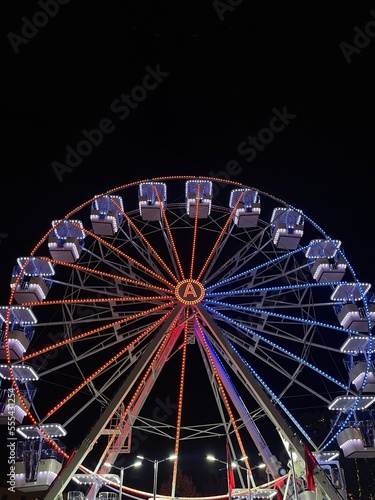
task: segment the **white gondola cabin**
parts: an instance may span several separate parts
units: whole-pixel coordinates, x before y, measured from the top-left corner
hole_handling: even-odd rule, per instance
[[[95,198],[92,203],[90,217],[92,225],[93,231],[96,235],[103,236],[113,236],[116,234],[123,219],[123,201],[121,196],[104,195],[96,197]]]
[[[304,225],[303,218],[300,212],[290,208],[278,207],[273,210],[271,221],[271,233],[275,246],[280,249],[293,250],[297,248],[303,234],[303,229]]]
[[[257,225],[260,213],[260,201],[258,191],[253,189],[235,189],[231,191],[229,206],[231,210],[235,207],[234,220],[235,225],[242,228],[253,227]]]
[[[311,274],[316,282],[338,282],[342,280],[345,274],[347,265],[343,257],[337,252],[342,243],[337,240],[312,240],[305,254],[309,261]]]
[[[338,319],[342,327],[362,333],[368,332],[375,324],[375,306],[374,302],[369,302],[367,307],[368,313],[367,315],[366,307],[363,304],[363,297],[368,295],[371,285],[368,283],[343,283],[336,286],[331,296],[331,300],[337,304],[335,307]],[[362,305],[357,304],[362,300]]]
[[[195,218],[197,213],[198,219],[206,218],[210,215],[212,199],[212,181],[194,179],[186,182],[185,186],[186,208],[187,213],[190,218]]]
[[[139,185],[139,192],[138,196],[139,208],[141,216],[144,221],[160,221],[162,216],[162,209],[166,201],[167,191],[166,183],[156,182],[144,182]]]
[[[41,302],[46,298],[52,283],[49,279],[55,274],[54,268],[51,262],[47,260],[34,257],[19,257],[17,260],[17,264],[13,269],[10,287],[14,290],[14,298],[17,303],[21,304],[27,302]]]
[[[77,261],[81,253],[84,241],[85,235],[82,222],[77,220],[61,220],[61,221],[52,221],[53,230],[48,240],[48,245],[51,256],[54,260],[71,263],[73,263]]]
[[[18,427],[17,431],[24,439],[17,442],[16,453],[16,472],[15,477],[16,489],[23,492],[44,491],[48,489],[60,471],[64,461],[64,457],[60,450],[64,451],[65,447],[59,438],[66,435],[65,429],[59,424],[46,424],[39,427],[47,437],[52,439],[59,449],[48,439],[46,439],[36,426],[26,426]]]

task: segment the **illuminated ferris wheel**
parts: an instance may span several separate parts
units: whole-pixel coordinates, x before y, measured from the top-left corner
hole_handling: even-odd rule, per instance
[[[18,257],[11,279],[9,303],[0,308],[2,325],[1,418],[5,423],[11,393],[15,393],[18,442],[16,483],[21,491],[46,491],[45,499],[55,499],[75,481],[86,493],[70,492],[71,498],[97,498],[98,484],[121,489],[138,498],[149,498],[151,493],[118,482],[115,465],[125,453],[132,454],[135,428],[166,439],[175,457],[172,469],[172,498],[176,496],[178,466],[189,440],[206,441],[225,436],[233,461],[242,459],[248,477],[238,476],[236,494],[248,488],[253,498],[271,498],[276,494],[273,479],[295,495],[307,491],[305,456],[306,447],[312,451],[319,465],[315,474],[317,496],[300,498],[345,498],[345,487],[336,455],[359,458],[375,456],[372,405],[375,401],[371,330],[375,323],[375,303],[370,284],[359,281],[338,240],[330,237],[305,213],[274,196],[237,182],[205,177],[170,176],[143,180],[98,194],[58,220],[51,221],[51,227],[28,256]],[[148,403],[168,368],[172,367],[169,397],[176,403],[161,422],[154,419]],[[252,472],[254,449],[266,465],[269,481],[262,487],[255,484]],[[329,416],[329,426],[316,437],[305,414],[316,411]],[[216,421],[207,422],[200,388],[207,384],[218,416]],[[274,453],[276,435],[291,458],[286,467]],[[188,386],[199,363],[203,374],[193,389]],[[67,446],[71,432],[75,437],[74,449]],[[275,432],[270,444],[267,439],[271,425]],[[196,406],[196,412],[185,411],[186,405]]]

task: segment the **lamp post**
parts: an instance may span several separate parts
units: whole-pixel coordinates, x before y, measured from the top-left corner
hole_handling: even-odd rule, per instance
[[[232,461],[232,463],[228,464],[224,461],[218,459],[212,455],[208,455],[206,458],[210,461],[215,461],[224,464],[228,467],[229,465],[233,468],[237,467],[241,469],[246,471],[247,475],[248,500],[251,500],[251,487],[256,487],[253,476],[252,475],[252,470],[257,469],[262,469],[266,467],[266,464],[260,464],[251,468],[251,469],[240,466],[236,461]],[[248,457],[245,457],[240,460],[242,460]]]
[[[246,471],[247,477],[248,498],[248,500],[251,500],[251,487],[256,487],[252,473],[253,470],[258,469],[264,469],[266,466],[266,464],[262,463],[251,468],[251,469],[243,467],[236,462],[232,462],[232,467],[237,467],[241,469]]]
[[[119,499],[121,500],[122,496],[122,491],[124,475],[124,471],[130,468],[135,467],[142,465],[142,462],[139,460],[134,463],[129,465],[130,466],[123,467],[119,467],[114,465],[107,462],[104,463],[104,465],[109,466],[120,471],[120,475],[119,494]]]
[[[160,460],[154,459],[155,460],[140,455],[136,457],[141,460],[145,460],[149,462],[153,463],[153,500],[156,500],[157,487],[158,475],[158,469],[159,463],[161,463],[168,460],[172,460],[178,457],[175,455],[171,455],[168,457]]]
[[[229,482],[229,467],[233,468],[233,466],[234,462],[233,461],[230,465],[228,462],[218,459],[212,455],[207,455],[207,460],[211,461],[215,461],[223,464],[226,465],[227,474],[228,490],[228,496],[229,500],[231,500],[231,494]]]

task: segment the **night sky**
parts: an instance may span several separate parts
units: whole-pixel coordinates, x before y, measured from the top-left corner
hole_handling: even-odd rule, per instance
[[[375,11],[372,3],[338,4],[233,0],[188,2],[138,0],[103,2],[41,0],[30,2],[13,1],[11,6],[3,7],[1,23],[2,73],[1,107],[2,111],[2,215],[0,219],[0,296],[3,304],[8,299],[10,273],[17,257],[29,254],[51,223],[96,194],[135,180],[176,174],[223,177],[258,188],[302,209],[333,238],[341,239],[346,254],[360,280],[374,284],[374,205],[372,171],[374,163],[374,97]],[[89,150],[81,145],[84,139],[92,141]]]

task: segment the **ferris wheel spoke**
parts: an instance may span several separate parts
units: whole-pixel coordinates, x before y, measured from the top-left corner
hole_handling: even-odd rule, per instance
[[[216,246],[216,251],[211,254],[211,258],[209,257],[203,262],[203,266],[206,266],[205,276],[209,278],[207,282],[204,278],[205,283],[209,282],[210,278],[216,263],[219,259],[224,248],[232,233],[232,226],[227,224],[228,220],[228,216],[225,212],[215,221],[211,219],[206,223],[203,218],[199,218],[199,210],[196,210],[194,221],[194,231],[193,242],[194,246],[192,254],[194,256],[196,255],[195,248],[197,244],[197,237],[201,238],[206,231],[219,233],[219,237],[211,242],[212,246]],[[198,182],[195,200],[196,206],[199,206],[200,193],[200,185]],[[193,256],[192,258],[190,279],[193,279]],[[225,227],[228,227],[228,231],[225,231]]]
[[[168,277],[175,283],[178,281],[176,273],[172,271],[166,261],[156,249],[154,244],[149,241],[149,238],[144,235],[138,227],[137,228],[133,221],[130,229],[134,231],[134,234],[127,234],[122,227],[119,231],[126,236],[126,240],[128,241],[135,253],[135,255],[140,255],[149,268],[158,274]],[[154,235],[150,228],[150,236]],[[159,227],[157,232],[161,232]],[[139,222],[139,224],[142,229],[142,225]]]
[[[163,366],[163,362],[166,362],[179,337],[182,326],[177,326],[177,322],[181,313],[181,309],[175,309],[170,327],[168,327],[160,345],[153,355],[141,379],[135,388],[126,407],[122,410],[121,419],[117,429],[122,429],[117,437],[114,433],[110,438],[98,462],[99,472],[104,474],[108,469],[108,460],[112,461],[117,457],[119,448],[121,449],[125,440],[129,435],[134,417],[138,415],[143,406],[145,399],[155,382],[160,373]]]
[[[130,276],[124,275],[123,271],[119,274],[114,274],[97,269],[94,267],[89,267],[80,265],[76,263],[72,263],[60,261],[44,257],[40,257],[40,259],[50,262],[60,266],[64,266],[81,272],[88,276],[98,276],[98,279],[101,279],[103,283],[102,284],[101,293],[105,293],[105,290],[103,290],[103,285],[107,279],[109,284],[111,284],[116,281],[125,285],[133,285],[138,288],[144,288],[149,289],[156,290],[161,292],[170,293],[170,288],[166,288],[158,286],[148,281],[143,281],[131,278]],[[59,284],[65,284],[60,282]],[[69,285],[73,286],[72,284]]]
[[[58,410],[64,405],[74,396],[89,384],[93,380],[102,374],[118,360],[118,358],[128,351],[138,342],[150,332],[146,331],[141,335],[130,343],[121,349],[114,355],[89,375],[85,377],[84,381],[77,386],[59,402],[46,414],[46,418],[49,418]],[[148,330],[151,330],[151,326],[150,328]]]
[[[109,249],[126,261],[130,262],[139,269],[143,271],[148,275],[150,275],[159,280],[172,287],[172,284],[157,273],[157,272],[153,271],[148,267],[140,263],[136,259],[122,251],[120,249],[104,239],[97,235],[93,232],[87,229],[83,229],[85,233],[91,236],[96,240],[100,242],[103,246]],[[78,225],[73,223],[73,225]]]
[[[241,197],[242,196],[240,196],[235,205],[228,216],[220,232],[217,237],[217,239],[214,244],[209,254],[209,255],[203,265],[201,270],[198,275],[197,280],[201,280],[204,273],[211,260],[212,260],[219,245],[222,240],[227,229],[232,219],[236,209],[240,201]]]
[[[228,311],[246,314],[250,313],[259,317],[267,315],[267,325],[270,326],[274,325],[277,330],[286,324],[293,325],[297,325],[299,324],[305,327],[309,326],[320,327],[338,332],[344,333],[346,336],[351,333],[358,333],[355,331],[332,323],[319,321],[311,317],[310,315],[300,316],[275,312],[277,308],[272,304],[265,308],[252,307],[250,306],[230,303],[221,301],[211,300],[207,298],[205,303],[215,307],[215,309],[210,308],[211,312]],[[302,314],[306,308],[306,304],[303,305],[298,303],[288,303],[287,300],[284,304],[280,304],[279,308],[286,311],[289,309],[292,311],[298,311]],[[333,307],[333,303],[324,303],[319,305],[324,308],[328,305]],[[298,338],[301,340],[301,337],[295,337]]]
[[[178,457],[180,449],[181,425],[182,417],[183,403],[185,380],[186,368],[187,346],[187,341],[186,343],[188,332],[187,324],[186,322],[183,331],[183,341],[181,361],[180,375],[179,388],[179,394],[177,407],[176,426],[175,438],[174,451],[175,456]],[[177,457],[174,462],[172,476],[172,495],[175,495],[176,481],[177,479],[178,461]],[[188,312],[189,311],[185,311],[185,320],[187,316]],[[193,263],[193,256],[192,261]]]
[[[330,328],[331,330],[342,331],[348,334],[348,329],[335,325],[321,322],[313,319],[300,317],[274,312],[271,310],[257,308],[216,301],[207,299],[206,304],[210,304],[212,306],[217,306],[217,310],[208,307],[211,312],[216,313],[220,316],[219,310],[227,310],[250,313],[257,315],[264,315],[266,313],[272,325],[272,318],[276,320],[288,321],[292,324],[310,325],[326,327]],[[290,305],[290,309],[296,309],[296,305]],[[283,306],[284,310],[285,306]]]
[[[161,266],[162,270],[163,268],[176,283],[178,280],[176,276],[156,250],[139,228],[136,225],[131,217],[115,202],[115,204],[128,224],[133,230],[145,247],[147,251],[145,258],[148,263],[150,263],[150,257],[156,259]],[[124,233],[134,245],[135,245],[135,238],[130,238],[128,234]],[[157,196],[159,196],[158,192],[156,190]],[[138,251],[140,251],[138,245],[137,247]],[[161,202],[160,197],[158,202]]]
[[[212,312],[213,316],[225,321],[226,322],[236,326],[241,329],[248,334],[254,336],[259,340],[275,349],[281,353],[285,355],[290,359],[309,368],[320,375],[325,377],[336,384],[343,389],[347,391],[347,385],[332,377],[327,373],[312,364],[289,350],[266,338],[262,335],[255,331],[245,327],[238,322],[233,320],[229,317],[210,308],[206,306],[207,310]]]
[[[123,326],[125,328],[132,324],[133,320],[135,323],[130,331],[126,330],[123,334],[118,328],[114,340],[114,344],[123,339],[127,340],[136,335],[136,339],[129,345],[136,343],[159,326],[167,317],[170,311],[164,312],[165,304],[129,315],[119,320],[69,338],[56,344],[51,346],[51,348],[58,347],[65,345],[73,345],[78,341],[84,340],[88,337],[95,334],[101,342],[103,339],[103,332],[110,330],[107,335],[109,337],[113,337],[112,328]],[[160,312],[163,313],[162,317],[152,322],[148,322],[146,327],[141,323],[136,329],[135,326],[138,325],[138,320],[147,317],[156,312]],[[87,352],[87,347],[84,352],[83,357]],[[41,350],[41,354],[46,351]],[[50,350],[48,347],[44,349]]]
[[[224,280],[220,280],[206,288],[209,293],[212,289],[216,289],[224,285],[226,286],[232,282],[236,282],[239,280],[251,277],[258,277],[258,281],[262,284],[264,283],[263,273],[267,272],[266,277],[267,280],[275,279],[279,279],[281,275],[284,276],[284,273],[291,274],[300,268],[293,265],[289,271],[285,264],[289,262],[291,258],[299,254],[304,254],[308,249],[317,244],[318,243],[308,244],[308,245],[286,252],[277,253],[275,258],[274,253],[272,253],[268,256],[264,249],[261,253],[262,258],[262,262],[257,264],[250,268],[243,270],[239,273],[233,275]],[[274,269],[274,273],[270,272],[270,270]],[[259,286],[257,282],[255,286]],[[306,266],[305,264],[301,269]]]
[[[176,245],[175,244],[173,236],[170,225],[169,224],[166,212],[164,207],[162,204],[161,208],[162,218],[165,226],[168,239],[171,246],[175,262],[180,274],[181,279],[184,279],[185,276],[184,273]]]
[[[272,390],[271,388],[262,378],[251,366],[245,359],[241,357],[242,360],[246,366],[255,377],[259,381],[261,385],[272,397],[282,409],[285,414],[301,433],[309,441],[307,442],[313,443],[312,439],[306,431],[300,424],[296,418],[292,414],[287,407],[278,397]]]
[[[196,210],[194,218],[194,227],[193,231],[192,248],[190,263],[190,269],[189,278],[192,279],[193,277],[195,259],[196,245],[197,241],[198,221],[199,212],[200,211]],[[198,205],[200,196],[200,184],[198,184],[197,189],[197,194],[195,202],[197,206]]]
[[[289,389],[296,385],[303,389],[308,393],[325,402],[326,406],[331,403],[333,393],[341,394],[344,389],[346,394],[355,392],[351,391],[349,386],[334,380],[330,374],[325,374],[316,365],[315,369],[320,376],[332,385],[336,387],[336,391],[332,387],[324,392],[317,392],[311,385],[300,380],[298,377],[301,372],[304,365],[299,363],[295,363],[293,371],[290,361],[291,361],[290,355],[280,352],[276,358],[274,349],[266,346],[261,346],[257,343],[257,347],[254,351],[249,344],[238,342],[234,335],[226,334],[233,344],[252,352],[254,356],[267,366],[272,370],[276,371],[285,378],[286,384],[282,391],[277,395],[281,399],[287,396]],[[285,368],[286,362],[289,367],[288,372]],[[308,368],[312,368],[309,363]],[[329,394],[331,398],[327,398]]]
[[[214,284],[206,287],[209,289],[215,290],[217,284],[225,283],[233,277],[237,276],[238,271],[243,269],[247,264],[257,258],[262,252],[268,246],[270,242],[269,236],[267,235],[265,229],[261,232],[265,234],[267,241],[259,248],[254,249],[255,241],[250,238],[250,241],[246,238],[238,250],[232,253],[231,257],[222,265],[216,270],[212,264],[212,269],[209,265],[207,272],[207,279],[206,284],[214,282]],[[232,227],[229,236],[234,232]],[[215,264],[216,260],[211,263]],[[259,234],[255,239],[259,238]]]

